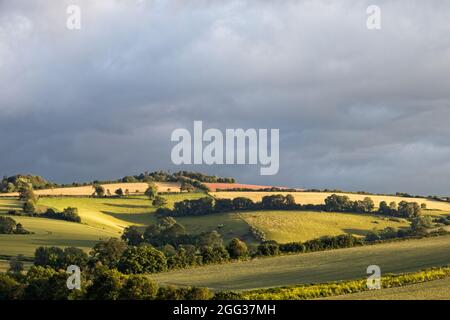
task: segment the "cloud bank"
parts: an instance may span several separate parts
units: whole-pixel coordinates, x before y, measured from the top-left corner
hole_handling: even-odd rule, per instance
[[[450,50],[450,3],[402,0],[394,1],[212,1],[154,1],[145,0],[89,1],[0,1],[0,151],[0,174],[10,175],[21,172],[35,173],[60,182],[114,178],[147,170],[168,169],[188,169],[236,177],[243,182],[293,186],[388,192],[400,191],[424,194],[448,194],[450,166]],[[278,175],[260,177],[258,166],[174,166],[170,159],[170,133],[177,128],[192,128],[194,120],[201,120],[207,128],[280,128],[280,169]],[[80,5],[82,30],[71,31],[66,28],[66,7],[71,4]],[[366,9],[372,3],[381,7],[382,30],[366,29]]]

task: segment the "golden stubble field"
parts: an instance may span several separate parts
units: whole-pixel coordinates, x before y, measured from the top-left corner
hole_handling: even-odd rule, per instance
[[[211,194],[217,198],[229,198],[244,197],[252,199],[254,201],[260,201],[262,197],[268,195],[281,194],[285,195],[290,194],[294,196],[296,202],[300,204],[323,204],[326,197],[327,197],[334,193],[320,192],[215,192]],[[381,201],[385,201],[388,203],[394,201],[398,203],[402,201],[422,203],[426,204],[428,209],[440,210],[445,211],[450,211],[450,203],[422,198],[411,198],[395,196],[371,195],[340,193],[335,193],[341,195],[347,195],[352,200],[362,200],[366,197],[370,197],[374,202],[377,207]]]

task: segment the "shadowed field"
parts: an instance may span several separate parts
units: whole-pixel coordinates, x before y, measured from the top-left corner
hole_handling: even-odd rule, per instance
[[[344,280],[367,278],[366,269],[369,265],[379,265],[382,273],[399,273],[415,271],[434,266],[446,265],[450,263],[450,236],[442,236],[440,237],[411,240],[369,246],[312,253],[264,258],[249,261],[207,266],[152,275],[150,277],[158,282],[167,284],[204,286],[217,290],[246,290],[260,288],[276,287],[296,284],[319,283]]]

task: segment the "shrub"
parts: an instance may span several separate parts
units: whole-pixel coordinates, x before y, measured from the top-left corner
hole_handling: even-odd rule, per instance
[[[236,259],[243,258],[247,256],[248,254],[248,249],[246,243],[236,238],[235,238],[230,241],[230,242],[227,247],[227,250],[231,258]]]

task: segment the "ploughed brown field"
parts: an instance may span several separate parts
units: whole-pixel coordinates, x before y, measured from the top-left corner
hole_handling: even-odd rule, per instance
[[[56,188],[49,189],[35,190],[35,194],[43,196],[88,196],[93,194],[94,190],[93,186],[92,185],[88,186]],[[105,190],[109,190],[112,195],[115,191],[121,187],[124,192],[127,188],[131,194],[143,194],[148,187],[148,183],[114,183],[110,184],[102,184]],[[173,182],[159,182],[155,184],[157,184],[159,192],[180,192],[180,184]],[[16,197],[19,193],[15,192],[13,193],[0,193],[0,196]]]

